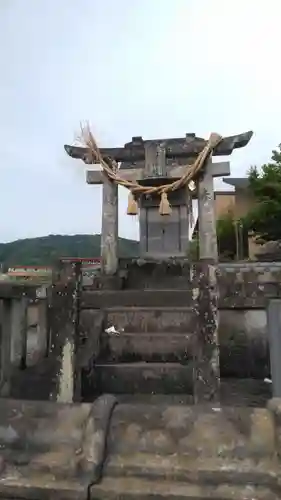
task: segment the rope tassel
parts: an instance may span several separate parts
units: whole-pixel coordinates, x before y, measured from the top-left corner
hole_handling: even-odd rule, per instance
[[[133,193],[130,191],[129,193],[128,200],[127,215],[137,215],[138,213],[138,204]]]
[[[159,207],[159,211],[160,215],[164,216],[165,215],[171,215],[172,211],[167,195],[168,194],[164,191],[162,191],[161,195],[161,199]]]

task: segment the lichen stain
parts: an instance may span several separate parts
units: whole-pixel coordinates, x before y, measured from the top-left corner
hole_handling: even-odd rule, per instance
[[[59,382],[59,391],[57,401],[63,403],[71,403],[73,400],[74,384],[74,380],[73,378],[74,374],[73,370],[74,354],[74,348],[73,343],[67,340],[63,348],[62,355],[62,362],[60,371]]]

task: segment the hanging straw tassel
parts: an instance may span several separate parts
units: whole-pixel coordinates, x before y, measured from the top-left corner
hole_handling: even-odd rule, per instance
[[[131,191],[129,192],[128,201],[127,214],[130,215],[137,215],[138,213],[138,204],[133,193]]]
[[[161,199],[159,207],[159,211],[160,215],[171,215],[172,211],[167,195],[168,194],[164,191],[162,191],[161,195]]]

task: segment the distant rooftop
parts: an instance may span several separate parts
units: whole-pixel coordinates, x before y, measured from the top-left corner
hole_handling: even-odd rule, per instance
[[[223,178],[223,181],[227,184],[232,186],[236,188],[245,189],[247,189],[249,184],[248,178],[244,177],[238,178],[234,178],[230,177],[228,178]]]

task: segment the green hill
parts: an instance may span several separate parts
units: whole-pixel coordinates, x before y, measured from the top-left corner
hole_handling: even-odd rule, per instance
[[[58,258],[65,257],[100,257],[100,235],[50,235],[42,237],[18,240],[12,242],[0,244],[0,262],[4,267],[16,265],[52,265]],[[139,243],[137,241],[121,238],[119,238],[119,255],[122,257],[138,256]]]

